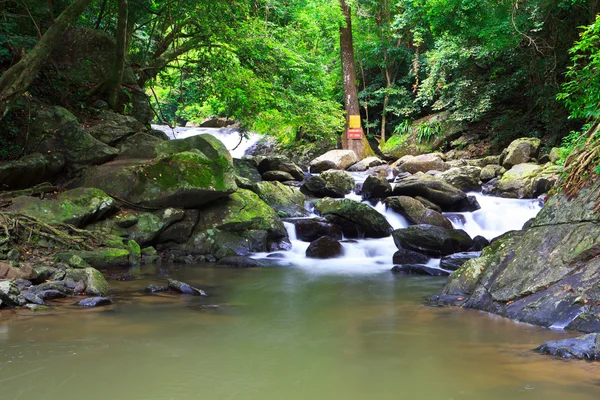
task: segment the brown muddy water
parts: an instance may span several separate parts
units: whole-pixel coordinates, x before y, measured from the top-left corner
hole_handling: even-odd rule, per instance
[[[0,399],[5,400],[197,400],[361,399],[469,400],[597,400],[600,396],[600,366],[592,363],[560,360],[530,352],[544,341],[567,337],[572,334],[517,323],[476,311],[433,308],[424,305],[424,299],[442,286],[442,278],[393,276],[390,272],[317,274],[310,269],[290,267],[238,270],[198,266],[170,268],[171,276],[207,290],[208,298],[179,296],[174,294],[144,295],[140,291],[147,283],[162,283],[167,279],[152,267],[143,267],[136,280],[125,282],[110,281],[118,291],[118,303],[108,308],[89,310],[66,309],[47,313],[4,311],[0,314]],[[218,309],[203,306],[218,304]]]

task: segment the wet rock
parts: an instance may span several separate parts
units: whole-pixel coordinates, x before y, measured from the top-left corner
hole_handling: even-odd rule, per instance
[[[346,194],[350,193],[354,190],[355,184],[354,178],[348,172],[339,170],[328,170],[321,173],[320,177],[325,180],[326,184],[330,187],[332,187],[337,191]]]
[[[448,229],[452,229],[452,223],[440,213],[436,211],[427,208],[419,201],[410,197],[404,196],[396,196],[392,197],[388,197],[385,201],[386,208],[388,208],[405,217],[410,224],[426,224],[438,226]]]
[[[330,222],[340,226],[345,236],[349,238],[377,238],[386,237],[390,235],[393,229],[384,217],[374,209],[365,204],[348,199],[323,199],[316,203],[315,207],[318,212]]]
[[[43,299],[42,297],[38,296],[38,294],[32,292],[26,291],[24,292],[23,293],[23,298],[29,303],[41,305],[45,305],[46,304]],[[66,296],[61,296],[64,297]]]
[[[300,217],[308,215],[308,213],[304,207],[305,197],[297,188],[284,185],[279,182],[258,182],[256,185],[256,193],[258,197],[275,210],[280,217]]]
[[[99,248],[101,249],[86,251],[72,251],[57,253],[54,259],[59,262],[69,262],[74,255],[84,260],[86,263],[95,268],[121,268],[131,266],[130,253],[129,249],[119,248]]]
[[[92,298],[87,298],[80,301],[76,304],[82,307],[87,307],[89,308],[94,307],[98,307],[110,305],[112,304],[112,300],[108,298],[104,297],[90,297]]]
[[[440,269],[429,267],[425,265],[413,264],[408,264],[404,265],[397,265],[393,267],[391,271],[395,273],[410,275],[417,275],[440,276],[448,276],[449,273]]]
[[[52,200],[44,200],[36,197],[22,196],[13,199],[13,203],[9,210],[15,212],[33,216],[47,223],[66,223],[81,227],[104,218],[116,210],[116,205],[113,199],[101,190],[93,188],[77,188],[62,193]]]
[[[325,259],[338,257],[343,254],[343,249],[341,244],[336,240],[328,236],[324,236],[312,242],[311,242],[306,251],[306,257],[311,258]]]
[[[410,250],[434,257],[439,257],[448,255],[459,252],[466,251],[472,246],[472,240],[467,233],[462,230],[447,229],[431,225],[415,225],[393,231],[392,235],[397,248]]]
[[[393,195],[398,196],[406,196],[413,197],[420,196],[440,206],[444,211],[448,211],[453,208],[459,205],[467,199],[467,195],[462,191],[437,178],[430,175],[421,173],[413,175],[399,177],[393,191]]]
[[[472,252],[464,252],[452,254],[448,256],[442,257],[440,264],[440,268],[451,271],[454,271],[458,269],[465,263],[471,259],[479,257],[482,253],[479,251],[474,251]]]
[[[473,252],[479,252],[481,251],[491,243],[484,237],[479,235],[478,235],[473,238],[473,244],[469,251]]]
[[[3,161],[0,165],[0,190],[11,190],[24,189],[40,183],[52,180],[63,171],[66,166],[66,161],[63,155],[54,153],[46,154],[33,153],[20,158],[19,160]]]
[[[391,195],[392,189],[391,185],[386,178],[378,176],[368,176],[364,182],[362,188],[362,199],[380,199],[385,198]]]
[[[333,187],[327,184],[325,180],[319,176],[313,176],[307,179],[300,189],[301,192],[308,196],[321,198],[325,197],[338,198],[344,198],[346,193],[339,188]]]
[[[311,173],[320,173],[330,169],[340,169],[345,170],[358,161],[356,154],[351,150],[332,150],[311,161],[309,165]]]
[[[237,268],[244,268],[263,267],[267,265],[260,260],[256,260],[248,257],[240,256],[231,256],[229,257],[225,257],[219,260],[218,259],[218,264],[230,267]]]
[[[198,296],[205,296],[207,295],[203,290],[193,287],[186,283],[172,279],[168,279],[168,289],[179,292],[183,294]]]
[[[463,191],[479,191],[481,187],[480,177],[482,169],[474,166],[464,166],[448,169],[447,171],[440,173],[437,177],[457,188]]]
[[[502,153],[500,159],[500,163],[504,168],[509,169],[516,165],[526,163],[538,156],[541,140],[536,138],[520,138],[512,142]]]
[[[67,264],[72,268],[86,268],[90,267],[90,265],[78,255],[73,255],[67,260]]]
[[[169,289],[169,288],[165,286],[155,285],[149,284],[151,285],[147,285],[144,289],[144,292],[149,293],[167,292]]]
[[[93,268],[87,268],[85,269],[70,269],[66,271],[66,275],[64,283],[67,287],[70,284],[73,288],[77,288],[78,282],[83,281],[85,284],[85,289],[84,294],[91,296],[104,296],[110,293],[110,286],[102,274],[97,270]]]
[[[420,196],[417,196],[413,198],[415,199],[422,203],[426,208],[442,213],[442,208],[434,203]]]
[[[314,241],[323,236],[328,236],[337,240],[342,240],[342,231],[340,227],[334,224],[322,221],[311,219],[302,219],[293,221],[295,227],[298,240],[309,242]]]
[[[412,251],[403,249],[399,249],[398,251],[394,253],[393,258],[393,264],[425,264],[429,261],[429,257],[419,253]]]
[[[29,303],[31,304],[26,304],[25,307],[31,311],[35,312],[42,311],[46,311],[50,309],[49,307],[44,305],[33,304]]]
[[[110,111],[101,112],[100,119],[93,122],[86,130],[92,136],[103,143],[113,146],[118,142],[137,133],[145,130],[145,126],[136,119],[132,117],[117,114]]]
[[[348,168],[348,171],[357,172],[362,172],[367,170],[370,168],[380,166],[385,164],[386,163],[382,160],[376,157],[367,157]]]
[[[276,180],[280,181],[287,180],[293,180],[302,181],[304,178],[304,174],[301,168],[284,156],[269,156],[262,160],[258,165],[258,169],[264,180]],[[280,173],[282,172],[292,177],[292,179],[266,179],[271,176],[266,172],[276,172]],[[279,175],[284,176],[284,174]]]
[[[198,222],[200,214],[200,210],[185,210],[183,217],[179,220],[164,228],[152,242],[159,244],[166,243],[173,243],[182,244],[187,242],[191,236],[194,228]]]
[[[577,359],[589,361],[600,361],[600,333],[593,333],[575,338],[570,338],[548,342],[535,349],[539,353],[552,355],[563,358],[572,359]]]

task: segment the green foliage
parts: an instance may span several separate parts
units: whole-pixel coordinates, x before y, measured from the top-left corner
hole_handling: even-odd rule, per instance
[[[417,126],[417,140],[421,143],[426,143],[430,142],[434,138],[441,135],[442,129],[441,124],[437,123],[425,123]]]
[[[579,39],[569,51],[571,55],[572,65],[569,66],[566,73],[567,81],[563,84],[561,93],[558,94],[558,99],[563,101],[570,111],[572,118],[600,119],[600,15],[598,15],[595,22],[584,28]]]

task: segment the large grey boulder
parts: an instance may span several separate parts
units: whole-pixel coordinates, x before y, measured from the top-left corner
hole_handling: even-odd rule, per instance
[[[439,171],[444,171],[449,169],[450,167],[444,160],[443,154],[439,153],[431,153],[415,156],[406,156],[399,160],[397,167],[401,170],[413,174],[418,172]]]
[[[379,166],[387,164],[382,160],[377,157],[368,157],[364,159],[349,167],[348,170],[354,172],[362,172],[367,170],[370,168]]]
[[[600,361],[600,333],[593,333],[575,338],[570,338],[547,342],[534,350],[543,354],[548,354],[567,359],[577,359],[589,361]]]
[[[351,150],[332,150],[311,161],[309,165],[311,173],[319,173],[331,169],[346,169],[358,161],[356,154]]]
[[[467,192],[470,191],[479,191],[481,188],[481,184],[480,177],[482,169],[474,166],[464,166],[452,168],[435,176],[446,182],[460,190]]]
[[[440,213],[434,210],[426,208],[421,202],[413,198],[405,196],[394,196],[392,197],[388,197],[385,201],[386,208],[390,209],[395,212],[405,217],[409,223],[414,225],[423,224],[433,225],[448,229],[452,229],[452,223],[444,216]]]
[[[353,191],[355,186],[355,182],[354,179],[348,172],[339,170],[330,170],[323,172],[320,176],[326,183],[329,187],[333,187],[337,191],[342,193],[347,194]]]
[[[520,138],[510,143],[510,144],[502,153],[500,159],[500,163],[504,168],[509,169],[516,165],[529,162],[532,159],[537,158],[542,140],[535,138]]]
[[[23,157],[17,160],[7,161],[0,162],[0,191],[7,190],[15,190],[27,188],[46,181],[54,180],[66,167],[66,161],[64,155],[50,152],[45,154],[35,153]]]
[[[301,168],[291,161],[286,157],[282,156],[270,156],[265,158],[259,163],[257,168],[259,172],[263,175],[263,179],[266,179],[264,174],[268,172],[280,171],[289,174],[293,180],[302,181],[304,178],[304,174]],[[268,179],[271,180],[280,180],[278,179]]]
[[[392,191],[391,185],[386,178],[379,176],[368,176],[364,182],[362,186],[362,199],[380,199],[385,198],[391,195]]]
[[[469,235],[462,230],[447,229],[431,225],[414,225],[406,228],[395,230],[392,234],[395,243],[398,249],[404,249],[413,251],[434,257],[440,257],[459,252],[467,251],[472,246],[473,242]]]
[[[258,182],[256,185],[256,194],[258,194],[259,198],[275,210],[280,217],[300,217],[308,215],[308,211],[304,208],[304,204],[306,197],[295,187],[288,186],[278,182],[268,182]]]
[[[600,181],[589,183],[571,202],[562,194],[552,196],[534,220],[528,224],[525,230],[508,233],[495,240],[483,250],[481,257],[468,261],[450,277],[443,290],[434,300],[444,303],[456,304],[458,298],[465,299],[464,307],[479,309],[522,321],[548,327],[557,324],[566,328],[588,332],[600,332],[600,318],[595,306],[600,300],[600,293],[597,287],[600,265],[600,215],[594,212],[597,194],[600,190]]]
[[[524,163],[516,165],[502,175],[491,189],[491,192],[502,197],[517,198],[535,198],[542,194],[547,193],[558,182],[562,168],[549,163],[543,166],[530,163]]]
[[[456,188],[442,180],[433,176],[427,174],[419,173],[419,174],[400,177],[398,178],[393,190],[393,195],[397,196],[422,197],[434,203],[439,206],[445,211],[459,211],[464,203],[468,201],[467,196],[462,190]]]

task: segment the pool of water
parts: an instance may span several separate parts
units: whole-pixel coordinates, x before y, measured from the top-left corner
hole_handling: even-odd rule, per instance
[[[573,334],[521,324],[476,311],[427,307],[424,300],[444,283],[442,278],[398,276],[386,271],[353,274],[348,268],[336,273],[316,273],[319,261],[315,261],[315,270],[303,266],[240,270],[202,266],[168,267],[159,274],[156,267],[143,267],[135,280],[127,282],[110,281],[117,290],[117,304],[108,308],[91,310],[66,310],[38,314],[3,310],[0,314],[0,399],[5,400],[79,399],[168,400],[207,399],[216,400],[327,399],[331,400],[398,399],[440,400],[460,399],[513,400],[525,399],[596,400],[600,394],[600,367],[593,363],[565,361],[532,353],[531,349],[548,340],[563,338]],[[140,290],[148,283],[164,283],[166,274],[205,289],[210,296],[203,298],[169,294],[145,295]]]

